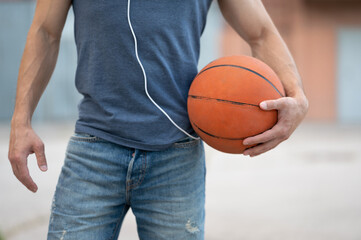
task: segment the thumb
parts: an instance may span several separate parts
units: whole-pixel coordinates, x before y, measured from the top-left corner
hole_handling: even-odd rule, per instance
[[[280,109],[284,103],[284,99],[282,98],[278,98],[280,99],[270,100],[262,101],[260,104],[260,108],[264,110],[269,110]]]
[[[38,165],[41,171],[47,171],[48,167],[47,166],[47,161],[45,155],[45,148],[43,143],[41,142],[39,143],[37,143],[33,148],[33,149],[35,153]]]

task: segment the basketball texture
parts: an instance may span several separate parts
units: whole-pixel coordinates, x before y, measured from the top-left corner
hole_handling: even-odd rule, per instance
[[[266,111],[261,109],[259,105],[262,101],[276,99],[284,97],[285,93],[282,84],[273,70],[267,65],[261,61],[252,57],[244,56],[232,56],[218,59],[212,62],[202,69],[195,78],[190,87],[187,104],[189,117],[191,124],[198,135],[210,146],[220,151],[228,153],[241,153],[247,148],[242,144],[245,138],[259,134],[273,127],[277,122],[278,115],[276,110]]]

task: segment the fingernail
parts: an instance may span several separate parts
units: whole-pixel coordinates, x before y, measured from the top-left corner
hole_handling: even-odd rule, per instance
[[[37,191],[37,187],[35,187],[31,190],[35,193]]]
[[[46,171],[48,169],[46,165],[42,165],[41,167],[40,165],[40,169],[43,171]]]
[[[267,109],[267,103],[265,102],[261,102],[260,105],[261,108],[263,109]]]

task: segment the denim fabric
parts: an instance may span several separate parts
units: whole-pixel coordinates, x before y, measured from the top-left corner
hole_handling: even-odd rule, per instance
[[[117,239],[124,218],[129,208],[131,208],[136,218],[139,238],[143,240],[204,239],[205,199],[205,177],[206,171],[203,141],[189,138],[180,141],[163,151],[145,151],[121,146],[107,141],[95,136],[83,133],[74,133],[71,137],[67,147],[65,159],[53,199],[49,224],[48,239],[100,240]]]

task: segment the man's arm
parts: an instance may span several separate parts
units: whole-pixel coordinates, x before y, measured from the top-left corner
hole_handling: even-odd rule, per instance
[[[269,100],[261,103],[260,107],[265,110],[278,110],[278,123],[271,129],[261,134],[251,137],[245,139],[243,143],[247,145],[259,144],[256,146],[248,149],[243,153],[244,155],[255,156],[263,153],[275,147],[290,136],[300,123],[306,114],[308,109],[308,101],[303,91],[301,79],[293,59],[286,45],[277,30],[260,0],[218,0],[221,11],[224,17],[228,22],[241,37],[247,41],[251,48],[253,56],[261,60],[270,66],[276,73],[280,79],[286,91],[286,97],[275,100]]]
[[[17,86],[15,107],[11,123],[10,139],[8,157],[12,166],[13,171],[18,180],[24,184],[30,191],[37,192],[37,186],[29,175],[29,171],[27,165],[27,158],[29,154],[35,153],[39,168],[43,171],[47,171],[47,165],[45,156],[44,145],[40,138],[36,135],[31,126],[31,118],[41,96],[45,89],[54,70],[57,58],[61,33],[65,23],[67,14],[71,4],[71,0],[38,0],[33,21],[28,34],[24,52],[21,62],[19,72]]]

